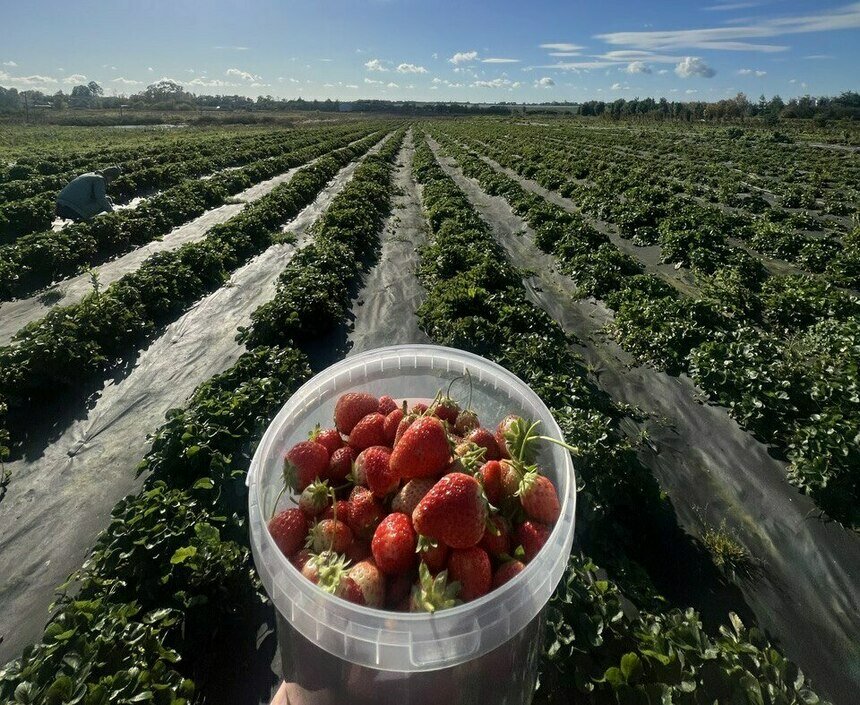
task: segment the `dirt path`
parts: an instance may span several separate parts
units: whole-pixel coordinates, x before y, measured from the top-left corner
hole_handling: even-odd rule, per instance
[[[107,525],[110,510],[122,496],[140,487],[141,480],[134,478],[135,468],[149,446],[146,436],[161,424],[168,409],[181,405],[197,385],[232,365],[244,349],[233,338],[238,326],[247,325],[251,313],[274,294],[277,277],[308,235],[309,227],[350,179],[359,161],[344,168],[307,208],[284,228],[298,236],[297,245],[280,244],[272,247],[235,272],[226,285],[198,303],[170,326],[139,356],[133,370],[121,380],[108,382],[84,418],[74,421],[37,459],[9,463],[13,478],[0,511],[0,574],[5,578],[0,586],[0,664],[18,655],[24,646],[38,638],[46,620],[54,589],[81,564],[99,531]]]
[[[232,197],[237,202],[223,205],[209,211],[189,222],[175,228],[163,237],[92,269],[97,275],[102,289],[128,273],[136,270],[147,258],[156,253],[176,249],[185,244],[201,240],[213,226],[225,222],[239,213],[249,204],[269,193],[276,187],[289,181],[297,171],[317,161],[318,158],[254,185]],[[0,303],[0,346],[8,344],[15,333],[28,323],[42,317],[54,306],[69,305],[77,302],[92,290],[92,277],[89,271],[78,276],[64,280],[56,285],[31,297]]]
[[[432,342],[419,327],[415,312],[427,295],[416,278],[417,249],[428,237],[418,187],[411,176],[414,151],[411,135],[407,135],[393,176],[395,193],[399,193],[394,202],[394,208],[387,221],[381,237],[382,245],[378,262],[368,274],[357,301],[353,303],[354,326],[347,339],[352,343],[349,356],[374,348],[398,344]]]
[[[737,583],[762,628],[813,678],[817,689],[842,705],[848,705],[860,687],[860,537],[834,524],[820,521],[813,501],[797,492],[785,479],[785,464],[770,457],[766,447],[738,426],[723,408],[696,403],[698,392],[690,380],[635,366],[630,356],[600,332],[613,315],[601,302],[577,299],[573,281],[555,271],[555,261],[536,247],[527,227],[502,198],[489,196],[444,157],[440,163],[488,222],[514,261],[536,273],[527,283],[532,300],[584,343],[580,351],[586,363],[598,370],[597,384],[615,400],[635,405],[665,423],[645,423],[655,450],[643,452],[639,457],[653,472],[669,495],[680,524],[694,537],[701,533],[703,521],[716,528],[723,520],[758,561],[753,577]],[[636,434],[641,426],[631,424],[631,434]]]

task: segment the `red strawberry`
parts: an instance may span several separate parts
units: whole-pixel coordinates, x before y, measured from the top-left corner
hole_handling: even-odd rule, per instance
[[[328,429],[322,430],[318,423],[309,435],[309,440],[317,443],[326,448],[330,455],[343,446],[343,440],[337,429]]]
[[[421,500],[433,486],[437,481],[432,478],[419,478],[410,480],[404,484],[392,500],[391,506],[391,510],[395,512],[400,512],[411,516],[415,508]]]
[[[326,551],[331,551],[340,554],[346,551],[353,540],[353,534],[349,527],[344,521],[331,519],[323,519],[315,524],[310,530],[307,540],[307,547],[317,554]]]
[[[472,547],[467,549],[453,550],[448,561],[448,571],[450,579],[460,582],[460,597],[463,601],[467,601],[479,598],[489,592],[492,582],[492,571],[490,561],[486,551],[478,547]]]
[[[399,478],[395,475],[390,466],[391,451],[385,446],[378,445],[367,448],[360,453],[356,460],[354,467],[354,476],[356,484],[366,485],[377,497],[382,498],[396,490],[399,484]]]
[[[396,446],[407,429],[417,420],[418,416],[412,413],[410,413],[403,416],[399,423],[396,431],[393,445]]]
[[[344,579],[339,586],[337,594],[343,598],[361,605],[379,608],[383,606],[385,597],[385,579],[377,566],[371,560],[363,560],[350,567]]]
[[[321,515],[321,519],[337,519],[341,521],[347,522],[351,509],[351,505],[349,501],[345,500],[339,500],[333,504],[335,505],[329,505]]]
[[[560,506],[556,489],[548,478],[539,474],[533,469],[524,474],[518,489],[519,498],[522,506],[530,518],[544,524],[551,525],[558,520],[560,513]]]
[[[479,470],[479,479],[483,486],[485,494],[490,504],[498,507],[503,499],[502,480],[502,467],[499,461],[494,460],[484,463]]]
[[[399,408],[397,403],[390,395],[384,395],[379,398],[379,401],[377,411],[385,416],[389,415],[393,411]]]
[[[496,558],[506,554],[510,554],[510,526],[507,520],[500,515],[495,515],[490,517],[489,522],[495,528],[494,532],[488,525],[479,544],[490,556]]]
[[[439,475],[448,465],[451,453],[445,428],[440,420],[434,417],[420,417],[404,433],[395,446],[391,458],[391,469],[401,478],[433,477]]]
[[[550,528],[537,522],[527,520],[520,525],[516,531],[516,540],[524,549],[526,563],[530,562],[540,550],[546,542],[550,534]]]
[[[399,426],[404,417],[404,413],[402,409],[398,408],[387,414],[383,428],[385,438],[385,442],[389,447],[393,447]]]
[[[335,450],[332,454],[329,462],[328,471],[328,477],[333,484],[337,485],[344,482],[349,474],[352,470],[352,466],[357,456],[356,450],[347,445]]]
[[[369,414],[377,411],[379,404],[378,399],[369,393],[357,392],[353,392],[342,395],[338,400],[335,407],[334,416],[335,425],[342,434],[348,435],[359,421]]]
[[[451,548],[462,549],[471,547],[477,544],[483,535],[487,516],[487,506],[480,485],[474,477],[460,473],[452,473],[441,478],[421,500],[412,515],[415,529],[420,535],[443,542]]]
[[[414,571],[393,576],[387,576],[385,593],[386,599],[386,606],[390,608],[397,608],[400,603],[409,598],[415,580]]]
[[[417,415],[422,415],[426,413],[428,409],[428,405],[422,402],[418,402],[413,405],[411,412]]]
[[[512,560],[504,563],[497,569],[493,577],[492,588],[496,589],[510,580],[525,569],[525,564],[517,560]]]
[[[307,519],[302,511],[296,508],[291,508],[278,513],[269,521],[268,526],[269,531],[276,544],[285,556],[290,557],[302,548],[308,533]]]
[[[459,413],[454,424],[454,429],[457,434],[464,437],[471,431],[479,427],[480,425],[479,419],[476,413],[471,410],[462,410]]]
[[[517,493],[526,468],[519,463],[508,459],[500,461],[501,471],[501,489],[503,498],[514,497]]]
[[[432,574],[436,574],[445,568],[448,560],[450,549],[444,544],[438,541],[434,547],[427,542],[419,541],[418,555],[420,560],[425,563]]]
[[[360,451],[373,446],[380,445],[384,445],[386,440],[384,431],[385,417],[376,411],[362,418],[354,427],[352,431],[349,435],[349,445]]]
[[[350,510],[346,521],[355,535],[360,538],[368,538],[373,535],[374,531],[384,515],[384,510],[380,502],[374,496],[370,490],[357,485],[350,494]]]
[[[309,441],[303,441],[294,445],[285,456],[284,465],[284,478],[286,485],[294,491],[301,492],[316,479],[325,479],[329,461],[329,454],[325,447],[317,443]]]
[[[346,554],[347,558],[354,564],[371,557],[372,553],[369,540],[354,540],[347,549]]]
[[[505,417],[499,424],[496,430],[495,437],[502,458],[512,458],[510,446],[510,436],[511,432],[514,427],[524,423],[523,419],[519,416],[512,414]]]
[[[298,503],[299,509],[309,518],[315,517],[326,510],[331,505],[331,491],[328,485],[327,481],[314,481],[303,490],[299,498]]]
[[[496,440],[490,431],[482,427],[478,427],[470,431],[465,435],[464,439],[486,449],[485,460],[498,460],[502,457]]]
[[[417,538],[410,519],[407,515],[399,513],[392,513],[385,517],[376,529],[371,543],[371,547],[374,559],[379,567],[384,573],[392,575],[407,572],[413,567],[416,561],[416,554],[415,550]]]
[[[443,421],[446,421],[453,425],[458,417],[460,410],[458,403],[450,397],[444,396],[435,403],[432,408],[432,413]]]
[[[311,551],[307,548],[303,548],[294,554],[290,560],[296,568],[301,572],[303,568],[312,555]]]

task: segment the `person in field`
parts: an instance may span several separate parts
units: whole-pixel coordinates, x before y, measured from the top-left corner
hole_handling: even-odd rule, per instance
[[[112,166],[101,170],[83,174],[77,177],[61,190],[57,197],[56,208],[56,215],[61,218],[70,219],[77,222],[88,220],[101,213],[114,211],[114,207],[106,192],[106,186],[122,172],[119,166]]]

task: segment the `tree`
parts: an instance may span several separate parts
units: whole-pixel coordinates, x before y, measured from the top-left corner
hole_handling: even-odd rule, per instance
[[[90,92],[93,97],[100,97],[104,95],[104,91],[102,87],[95,81],[91,81],[87,84],[87,88],[89,88]]]

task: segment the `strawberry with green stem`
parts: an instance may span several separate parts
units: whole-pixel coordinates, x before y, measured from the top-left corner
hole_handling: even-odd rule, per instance
[[[462,603],[458,598],[460,586],[457,582],[448,583],[448,572],[444,570],[440,572],[434,577],[426,564],[422,563],[419,568],[419,582],[412,590],[410,602],[410,611],[417,612],[427,612],[432,613],[438,610],[450,608]]]

